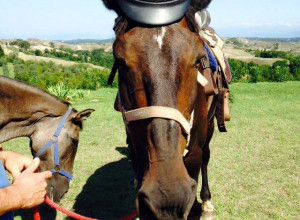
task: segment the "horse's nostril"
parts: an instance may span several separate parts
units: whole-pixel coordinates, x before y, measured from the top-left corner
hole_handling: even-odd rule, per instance
[[[195,192],[197,187],[197,184],[195,180],[191,179],[191,186],[192,192]]]
[[[143,192],[139,192],[137,198],[138,199],[137,203],[137,207],[141,216],[141,218],[147,220],[149,219],[153,220],[158,219],[155,214],[156,212],[156,211],[150,200],[147,195]]]

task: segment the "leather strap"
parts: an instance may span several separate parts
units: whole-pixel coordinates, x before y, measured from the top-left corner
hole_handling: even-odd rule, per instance
[[[228,89],[227,89],[221,88],[218,95],[218,99],[216,109],[216,115],[218,128],[220,132],[227,132],[227,130],[225,124],[224,104],[224,99],[225,95],[228,91]]]
[[[216,95],[211,95],[213,96],[208,96],[207,99],[207,105],[208,117],[207,117],[209,122],[212,122],[214,118],[216,111],[216,107],[218,99],[218,96]]]
[[[191,126],[190,124],[182,114],[180,111],[174,108],[161,106],[148,106],[150,107],[146,107],[133,110],[129,111],[123,113],[126,120],[128,122],[136,121],[145,119],[154,118],[162,118],[174,120],[180,124],[186,134],[188,135],[190,134]]]
[[[202,86],[206,88],[209,84],[209,82],[206,77],[207,76],[203,76],[200,72],[199,70],[198,72],[197,79],[198,83],[202,85]],[[204,72],[210,71],[210,69],[205,69]]]
[[[113,66],[110,74],[108,80],[107,84],[111,86],[112,86],[114,80],[118,67],[118,63],[115,59],[113,65]]]

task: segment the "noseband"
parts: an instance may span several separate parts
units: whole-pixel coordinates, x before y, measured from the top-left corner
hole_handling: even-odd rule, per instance
[[[191,126],[190,124],[179,110],[173,108],[161,106],[148,106],[150,107],[146,107],[133,110],[129,111],[124,111],[123,113],[125,118],[128,123],[134,121],[136,121],[151,118],[161,118],[174,120],[180,124],[185,134],[189,135],[190,133]]]
[[[68,111],[66,112],[58,126],[56,131],[49,141],[43,146],[43,148],[38,151],[36,155],[35,153],[35,157],[39,157],[48,149],[53,145],[54,149],[54,159],[55,167],[51,170],[52,174],[58,173],[59,174],[65,177],[70,180],[74,179],[73,178],[73,176],[69,173],[62,169],[60,169],[59,158],[58,138],[61,132],[62,128],[63,128],[68,117],[72,111],[72,108],[69,107]]]

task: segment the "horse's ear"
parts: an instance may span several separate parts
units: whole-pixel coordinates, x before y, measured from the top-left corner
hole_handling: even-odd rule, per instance
[[[119,10],[117,1],[115,0],[102,0],[103,3],[106,7],[107,8],[110,10],[113,10],[118,13]]]
[[[197,11],[200,10],[207,8],[208,6],[211,2],[211,0],[192,0],[190,5],[196,9]],[[110,0],[105,0],[108,1]]]
[[[82,122],[88,118],[95,110],[93,109],[87,109],[85,110],[84,110],[80,112],[76,113],[76,114],[73,119],[74,122]]]

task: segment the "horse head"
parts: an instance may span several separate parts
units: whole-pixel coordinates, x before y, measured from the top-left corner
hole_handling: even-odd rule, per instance
[[[121,107],[124,112],[151,106],[160,106],[178,110],[187,121],[191,120],[193,114],[198,117],[200,111],[205,111],[206,103],[204,89],[197,82],[198,70],[202,71],[201,62],[209,63],[203,42],[193,27],[193,19],[195,10],[189,9],[188,14],[179,21],[173,24],[162,26],[149,26],[140,24],[124,17],[119,19],[115,27],[117,33],[113,48],[114,56],[119,68],[118,78],[119,82],[119,98]],[[137,195],[136,200],[137,208],[142,219],[186,219],[195,199],[196,181],[189,176],[183,160],[183,152],[187,145],[189,132],[185,132],[181,124],[174,120],[164,117],[150,117],[143,120],[138,120],[127,123],[127,132],[129,136],[129,144],[132,148],[132,154],[136,176],[136,187]],[[116,10],[112,5],[107,5],[120,15],[120,10]]]
[[[89,109],[79,112],[69,107],[69,103],[64,102],[36,87],[14,80],[0,76],[0,143],[19,137],[29,137],[32,155],[40,157],[41,161],[39,169],[41,171],[51,170],[54,174],[52,178],[48,182],[47,192],[49,197],[54,199],[54,201],[59,202],[63,195],[68,191],[75,157],[79,140],[79,132],[83,125],[83,120],[89,117],[94,110]]]
[[[78,112],[74,109],[69,109],[70,113],[66,116],[66,120],[63,124],[61,123],[63,116],[55,117],[45,117],[36,124],[35,129],[30,138],[30,142],[32,154],[36,155],[40,153],[39,158],[41,159],[39,171],[45,171],[50,170],[53,172],[53,176],[48,182],[47,191],[47,195],[56,202],[59,202],[63,196],[68,192],[70,180],[72,179],[73,165],[79,141],[79,132],[82,128],[82,124],[85,119],[89,117],[94,110],[90,109]],[[42,147],[47,143],[52,143],[47,150],[41,151]],[[58,137],[52,136],[57,131],[59,126],[61,126],[61,130]],[[55,151],[53,141],[57,141],[57,154]],[[59,165],[57,166],[57,162],[55,158],[57,158]],[[63,171],[63,173],[58,171]]]

